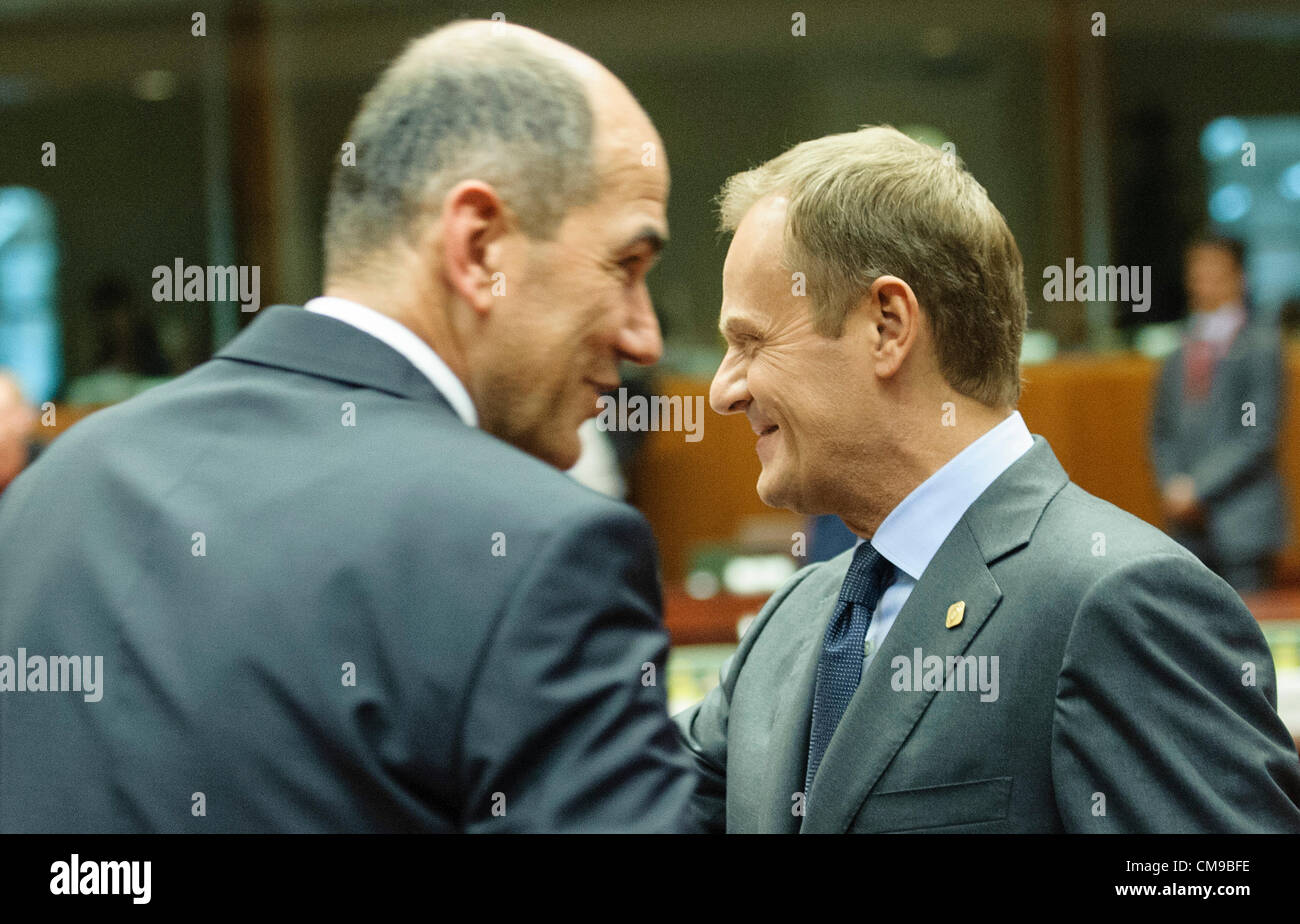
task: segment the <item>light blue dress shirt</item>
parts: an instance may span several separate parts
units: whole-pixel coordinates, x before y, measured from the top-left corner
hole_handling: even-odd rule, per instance
[[[969,507],[1002,473],[1032,447],[1033,440],[1018,410],[973,442],[915,489],[890,512],[871,540],[873,547],[896,567],[895,579],[883,595],[872,618],[864,646],[864,673],[880,647],[906,601],[940,547]]]

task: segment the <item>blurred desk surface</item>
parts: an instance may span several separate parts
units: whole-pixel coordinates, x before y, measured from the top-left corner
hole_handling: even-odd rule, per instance
[[[674,646],[701,644],[735,644],[739,641],[738,624],[742,618],[756,615],[767,600],[767,596],[738,596],[724,593],[705,599],[695,599],[682,591],[665,590],[664,620]]]
[[[1300,588],[1286,588],[1247,595],[1242,598],[1258,621],[1293,620],[1300,620]]]
[[[47,444],[60,434],[76,423],[93,413],[101,409],[107,405],[76,405],[63,403],[46,410],[38,410],[38,425],[33,435],[36,443]]]

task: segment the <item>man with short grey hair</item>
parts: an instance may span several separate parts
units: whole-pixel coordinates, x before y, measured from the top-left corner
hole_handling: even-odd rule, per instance
[[[620,361],[656,362],[662,342],[644,279],[666,237],[667,171],[659,135],[627,89],[597,62],[556,41],[518,26],[475,22],[452,25],[415,42],[378,81],[345,139],[357,156],[337,167],[327,217],[325,294],[301,307],[273,306],[206,365],[71,428],[0,502],[0,652],[103,657],[97,701],[72,693],[0,697],[0,831],[681,831],[695,777],[671,730],[662,680],[666,652],[652,534],[642,516],[563,475],[579,456],[579,424],[597,414],[597,395],[618,385]]]
[[[1300,762],[1277,710],[1273,664],[1261,631],[1233,590],[1163,533],[1072,485],[1043,438],[1031,436],[1015,407],[1020,388],[1018,357],[1026,316],[1022,261],[1015,240],[985,191],[955,159],[884,126],[807,142],[728,182],[721,197],[724,228],[735,232],[724,268],[720,326],[728,348],[711,386],[711,404],[719,413],[746,414],[757,437],[758,493],[766,503],[811,515],[836,514],[860,537],[857,548],[800,571],[763,607],[710,695],[676,719],[704,779],[694,805],[709,830],[737,832],[1065,832],[1300,831]]]

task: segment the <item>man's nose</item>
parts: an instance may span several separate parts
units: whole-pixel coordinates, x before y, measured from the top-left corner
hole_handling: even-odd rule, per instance
[[[618,347],[623,358],[641,365],[651,365],[659,361],[662,356],[663,346],[661,331],[648,291],[642,286],[642,291],[632,306],[626,321],[620,331]]]
[[[709,395],[710,405],[717,414],[729,414],[745,412],[751,399],[748,391],[745,367],[728,353],[723,359],[712,381]]]

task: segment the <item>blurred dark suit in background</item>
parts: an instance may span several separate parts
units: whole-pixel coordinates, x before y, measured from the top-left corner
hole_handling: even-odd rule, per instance
[[[1283,407],[1283,359],[1278,331],[1271,325],[1253,320],[1246,311],[1242,251],[1234,241],[1207,238],[1192,244],[1187,253],[1186,283],[1193,312],[1183,346],[1166,360],[1158,381],[1151,426],[1151,456],[1162,490],[1170,533],[1242,593],[1262,590],[1271,583],[1272,557],[1285,545],[1287,517],[1282,483],[1277,470],[1278,439]]]

